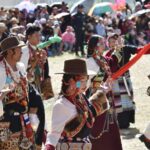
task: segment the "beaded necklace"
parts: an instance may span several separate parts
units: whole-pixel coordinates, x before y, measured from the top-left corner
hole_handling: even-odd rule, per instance
[[[25,106],[27,106],[27,83],[26,78],[23,77],[21,73],[22,72],[19,72],[20,76],[20,78],[17,77],[13,71],[6,63],[7,63],[6,60],[3,60],[4,66],[5,64],[5,69],[7,77],[11,77],[11,78],[14,82],[17,86],[18,85],[20,84],[23,92],[23,96],[21,97],[23,97],[20,101],[19,96],[16,96],[18,95],[13,92],[15,91],[13,91],[7,94],[9,95],[9,96],[14,98],[17,103],[20,103],[20,105]]]
[[[44,65],[43,61],[39,60],[41,61],[38,61],[32,73],[33,74],[35,75],[33,75],[35,78],[36,75],[40,76],[40,81],[43,81],[44,79],[44,71],[45,73]],[[30,63],[34,61],[36,57],[41,57],[41,55],[42,55],[40,50],[38,48],[35,50],[33,49],[29,43],[28,42],[29,54],[29,66],[30,64]]]
[[[96,62],[100,68],[104,70],[104,71],[108,76],[112,76],[110,75],[112,74],[110,68],[107,63],[105,59],[101,56],[102,57],[98,57],[95,53],[93,56],[93,57]]]

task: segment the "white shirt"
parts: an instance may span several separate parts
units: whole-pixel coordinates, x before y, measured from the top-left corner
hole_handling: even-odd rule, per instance
[[[46,144],[50,144],[54,146],[54,148],[57,144],[61,136],[61,132],[62,133],[67,122],[68,122],[74,118],[76,117],[77,113],[76,107],[64,97],[62,97],[56,101],[53,108],[52,112],[51,129],[47,136],[47,139]]]
[[[98,35],[102,36],[106,36],[105,26],[102,24],[98,23],[96,26],[96,31]]]
[[[20,61],[21,62],[24,64],[26,69],[27,69],[28,65],[29,57],[30,57],[29,50],[28,46],[24,46],[23,48],[22,46],[22,55]]]
[[[86,61],[87,70],[90,70],[96,73],[98,73],[94,75],[90,75],[89,78],[87,85],[87,87],[90,87],[91,83],[91,79],[96,75],[98,74],[99,70],[99,66],[98,65],[95,61],[93,57],[89,57],[91,58],[87,58]]]
[[[23,47],[22,48],[22,56],[20,62],[22,62],[25,66],[26,70],[28,66],[28,62],[30,57],[30,51],[28,46],[28,42],[27,41],[27,45]],[[34,50],[36,50],[36,47],[30,44],[31,48]]]

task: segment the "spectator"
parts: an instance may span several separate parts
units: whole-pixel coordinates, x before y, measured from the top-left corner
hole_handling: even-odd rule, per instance
[[[101,36],[105,37],[106,35],[106,30],[103,22],[103,18],[100,17],[98,21],[97,19],[98,24],[97,22],[96,29],[96,33]]]
[[[69,50],[72,51],[73,47],[73,46],[75,43],[75,34],[73,32],[73,28],[71,26],[67,26],[66,33],[65,31],[62,35],[62,40],[64,44],[64,49],[65,51]]]

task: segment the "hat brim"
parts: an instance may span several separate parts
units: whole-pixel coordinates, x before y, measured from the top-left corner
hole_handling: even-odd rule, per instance
[[[118,37],[120,36],[116,33],[114,33],[111,35],[107,37],[110,38]]]
[[[61,74],[65,74],[78,75],[90,75],[88,76],[92,75],[96,75],[97,73],[95,71],[89,70],[88,69],[87,73],[84,74],[84,73],[79,74],[81,73],[72,73],[62,72],[64,71],[55,73],[55,74],[59,74],[57,75]]]
[[[21,40],[19,44],[15,46],[1,51],[0,54],[0,55],[7,51],[11,49],[17,48],[25,46],[24,42],[22,41]]]

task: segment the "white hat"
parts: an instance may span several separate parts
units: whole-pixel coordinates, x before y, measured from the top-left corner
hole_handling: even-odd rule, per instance
[[[56,19],[54,22],[54,25],[59,25],[59,23]]]
[[[41,18],[40,21],[41,24],[46,24],[46,22],[47,22],[45,18]]]
[[[2,22],[0,22],[0,30],[6,30],[7,29],[6,25]]]

